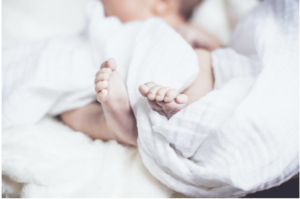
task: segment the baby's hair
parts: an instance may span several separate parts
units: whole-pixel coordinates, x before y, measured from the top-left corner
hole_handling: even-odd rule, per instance
[[[179,10],[180,15],[182,15],[183,16],[185,20],[189,20],[192,16],[193,11],[196,6],[202,2],[202,0],[179,0],[180,5]]]

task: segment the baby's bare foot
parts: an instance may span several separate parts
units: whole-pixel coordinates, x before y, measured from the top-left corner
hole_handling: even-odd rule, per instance
[[[107,125],[110,130],[115,134],[117,141],[125,144],[136,145],[137,143],[137,132],[136,121],[131,108],[129,101],[127,92],[121,76],[118,72],[115,71],[117,66],[114,59],[110,59],[102,64],[100,69],[96,75],[95,82],[95,89],[97,93],[97,100],[101,103],[106,120]]]
[[[164,87],[155,83],[151,82],[145,84],[140,86],[139,89],[140,93],[145,97],[147,97],[149,103],[153,110],[157,112],[162,115],[166,116],[168,119],[172,117],[175,114],[188,105],[188,98],[186,95],[182,94],[178,94],[178,91],[167,87]]]

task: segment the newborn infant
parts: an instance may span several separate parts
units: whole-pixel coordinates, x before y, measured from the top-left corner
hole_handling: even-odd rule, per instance
[[[106,120],[106,131],[102,131],[101,133],[97,133],[97,138],[109,140],[110,139],[114,139],[121,143],[135,145],[137,144],[137,130],[135,118],[131,109],[127,92],[121,76],[116,70],[117,64],[115,60],[112,58],[102,64],[100,69],[96,75],[95,82],[95,89],[97,93],[97,100],[101,103]],[[194,102],[209,92],[213,89],[214,81],[213,73],[211,65],[211,59],[209,51],[203,50],[196,50],[197,57],[199,62],[199,67],[200,71],[196,79],[189,88],[188,88],[181,94],[176,90],[161,86],[153,82],[149,82],[139,87],[139,90],[142,95],[147,98],[148,102],[152,109],[160,114],[165,116],[169,119],[175,114],[188,105]]]
[[[202,0],[138,0],[102,0],[104,7],[106,16],[115,16],[119,18],[122,22],[126,22],[134,20],[141,20],[146,19],[152,16],[158,17],[162,19],[175,29],[176,31],[182,35],[185,40],[195,48],[203,48],[211,51],[219,47],[220,47],[220,42],[214,37],[198,27],[192,25],[187,22],[192,16],[193,11],[196,6],[202,2]]]
[[[194,102],[206,94],[213,89],[214,81],[213,73],[211,65],[211,60],[210,53],[205,50],[196,50],[199,63],[199,67],[200,71],[196,79],[190,87],[188,88],[180,95],[177,90],[150,82],[144,84],[139,87],[139,90],[142,95],[147,98],[148,102],[152,109],[160,114],[165,116],[169,119],[175,114],[188,105]],[[128,98],[125,86],[120,75],[116,70],[117,65],[115,59],[110,59],[103,63],[95,78],[95,89],[97,93],[97,100],[102,104],[104,111],[106,111],[108,116],[114,124],[113,127],[123,126],[119,123],[118,117],[123,117],[122,114],[131,112]],[[128,127],[128,124],[134,124],[134,118],[133,114],[127,114],[127,124],[124,125]],[[120,104],[129,104],[124,112],[119,110],[125,106],[120,106]]]
[[[95,89],[97,93],[97,99],[101,104],[94,103],[82,108],[66,112],[61,115],[63,122],[75,130],[80,131],[95,139],[112,140],[112,139],[124,144],[133,145],[137,145],[137,130],[135,118],[130,105],[126,88],[121,76],[116,70],[117,64],[114,59],[110,59],[103,63],[95,78]],[[121,0],[102,0],[106,16],[116,16],[123,22],[134,20],[141,20],[152,16],[156,16],[162,18],[170,25],[177,28],[184,25],[185,30],[192,28],[186,22],[190,16],[194,6],[200,2],[199,0]],[[140,91],[143,96],[147,97],[151,107],[155,110],[169,118],[174,114],[211,90],[213,86],[212,70],[210,66],[210,55],[204,50],[196,50],[199,62],[200,72],[195,82],[181,95],[175,90],[165,87],[159,86],[154,83],[148,83],[140,87]],[[203,42],[198,42],[197,37],[195,39],[185,38],[192,45],[205,47],[210,51],[218,46],[217,42],[208,36],[203,36],[209,38]],[[199,32],[199,36],[205,33]]]

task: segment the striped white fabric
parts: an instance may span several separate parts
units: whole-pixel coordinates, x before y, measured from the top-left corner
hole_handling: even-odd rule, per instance
[[[239,196],[276,186],[286,181],[299,172],[299,92],[298,79],[299,81],[299,0],[265,0],[243,21],[238,25],[233,36],[233,41],[229,48],[216,50],[212,55],[213,66],[216,82],[214,91],[189,106],[168,120],[150,109],[136,106],[135,112],[137,117],[139,132],[139,148],[144,162],[150,172],[162,182],[171,188],[187,195],[197,197],[232,197]],[[140,104],[147,106],[146,102],[141,101]]]

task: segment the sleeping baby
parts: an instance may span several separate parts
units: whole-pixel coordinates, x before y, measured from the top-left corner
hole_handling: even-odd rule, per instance
[[[190,44],[195,48],[203,48],[211,51],[219,47],[220,47],[220,42],[215,38],[211,35],[207,33],[203,30],[188,23],[188,21],[192,16],[193,11],[196,6],[202,2],[202,0],[142,0],[144,1],[136,0],[102,0],[104,7],[106,16],[115,16],[119,18],[122,22],[126,22],[136,20],[142,20],[154,16],[161,18],[171,26],[186,39],[186,41]]]
[[[161,86],[151,82],[145,84],[140,87],[140,93],[147,98],[151,107],[158,112],[168,118],[213,89],[213,73],[210,64],[210,55],[207,50],[211,50],[220,46],[218,42],[213,37],[190,25],[186,22],[191,15],[193,8],[201,1],[197,0],[121,0],[102,0],[106,16],[117,16],[122,22],[126,22],[134,20],[142,20],[152,16],[160,17],[166,22],[173,27],[194,47],[202,47],[206,50],[195,50],[198,60],[200,71],[194,83],[181,94],[176,90]],[[117,66],[116,60],[110,59],[103,63],[96,75],[95,82],[95,89],[97,93],[97,99],[101,106],[97,103],[92,103],[82,108],[77,109],[65,112],[61,114],[62,121],[75,130],[81,131],[95,139],[110,140],[115,140],[122,144],[133,145],[137,145],[137,131],[136,122],[129,100],[126,87],[121,74],[116,70]],[[185,34],[190,32],[192,34]]]

